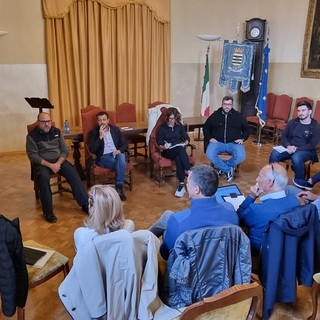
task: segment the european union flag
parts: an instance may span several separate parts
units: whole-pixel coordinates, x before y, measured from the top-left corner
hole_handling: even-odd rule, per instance
[[[259,94],[256,107],[257,111],[257,115],[259,119],[260,126],[263,127],[265,126],[266,116],[267,94],[268,79],[269,65],[269,54],[270,50],[267,42],[263,52],[264,53],[263,68],[261,78]]]

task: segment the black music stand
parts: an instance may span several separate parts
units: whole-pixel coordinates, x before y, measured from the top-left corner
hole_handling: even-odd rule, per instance
[[[41,113],[43,109],[53,109],[54,107],[48,99],[46,98],[30,97],[32,98],[25,97],[25,99],[32,108],[37,108],[39,109],[39,113]]]

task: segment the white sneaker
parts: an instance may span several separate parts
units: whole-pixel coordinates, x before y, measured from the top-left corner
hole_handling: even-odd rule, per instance
[[[186,191],[184,185],[179,185],[178,189],[176,190],[175,195],[177,197],[183,197]]]
[[[226,175],[227,175],[227,182],[231,182],[234,178],[233,171],[234,173],[234,170],[232,166],[230,170]]]

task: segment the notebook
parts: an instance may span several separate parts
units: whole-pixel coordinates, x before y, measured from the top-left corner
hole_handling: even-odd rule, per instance
[[[24,247],[25,258],[26,264],[31,265],[32,265],[36,264],[38,260],[39,260],[44,256],[46,255],[46,252],[41,250],[36,249],[28,247]]]

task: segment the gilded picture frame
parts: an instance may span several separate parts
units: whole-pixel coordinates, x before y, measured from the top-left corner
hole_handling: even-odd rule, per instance
[[[308,78],[315,78],[320,79],[320,0],[309,0],[309,5],[307,18],[305,32],[303,50],[301,70],[301,77]]]

